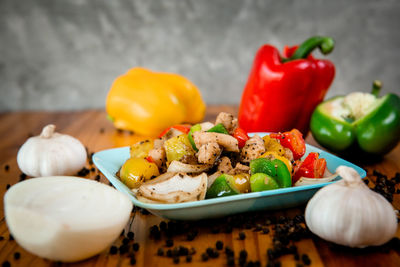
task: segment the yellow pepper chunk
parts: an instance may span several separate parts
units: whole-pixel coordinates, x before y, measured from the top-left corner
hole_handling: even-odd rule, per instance
[[[130,148],[130,154],[131,158],[145,158],[147,157],[149,152],[153,147],[154,145],[152,140],[146,140],[133,144]]]
[[[168,164],[175,160],[179,160],[184,156],[193,156],[195,153],[191,145],[187,134],[181,134],[183,135],[176,136],[165,141],[164,146],[166,153],[167,160],[167,164]]]
[[[123,165],[120,170],[119,174],[121,181],[125,184],[131,189],[139,187],[143,182],[159,175],[159,171],[157,165],[154,163],[149,162],[145,159],[141,158],[129,158]]]
[[[272,139],[269,135],[265,135],[263,138],[264,141],[265,151],[269,151],[276,152],[278,155],[283,156],[285,155],[285,150],[284,148],[277,139],[273,138]]]
[[[204,117],[206,106],[197,87],[186,78],[177,74],[153,72],[143,68],[134,68],[116,79],[110,89],[106,101],[106,111],[113,122],[116,128],[134,131],[136,133],[147,136],[155,136],[161,133],[165,129],[170,126],[183,123],[189,123],[193,124],[201,121]]]
[[[240,174],[233,175],[233,181],[231,181],[231,185],[232,183],[240,193],[245,193],[250,192],[250,174],[246,173],[238,173]]]

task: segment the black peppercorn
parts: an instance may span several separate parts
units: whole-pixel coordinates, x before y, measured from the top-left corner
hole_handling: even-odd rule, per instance
[[[311,261],[307,254],[303,254],[302,256],[302,260],[305,265],[310,265],[311,263]]]
[[[176,256],[173,258],[173,263],[175,264],[179,264],[180,259],[178,258],[180,257]]]
[[[112,255],[117,253],[118,252],[118,248],[115,246],[111,246],[110,249],[109,253],[112,254]]]
[[[201,255],[202,261],[208,261],[208,257],[209,258],[207,254],[208,253],[204,253]]]
[[[133,240],[134,238],[134,233],[131,231],[130,230],[127,234],[127,236],[129,240]]]
[[[160,247],[157,252],[157,255],[160,256],[164,256],[164,249]]]
[[[132,247],[134,251],[138,251],[140,246],[139,243],[134,243],[132,246]]]
[[[2,267],[10,267],[11,265],[9,261],[5,261],[2,263]]]
[[[244,240],[246,237],[245,233],[244,232],[240,232],[239,234],[239,238],[240,240]]]
[[[172,239],[167,239],[166,241],[166,245],[167,247],[171,247],[175,244],[174,243]]]
[[[216,243],[216,249],[218,250],[222,250],[223,249],[223,245],[224,245],[222,241],[218,240]]]
[[[14,255],[14,259],[16,260],[20,259],[21,254],[19,252],[15,252]]]
[[[191,261],[192,263],[192,256],[191,255],[187,255],[186,258],[186,262],[190,263]]]

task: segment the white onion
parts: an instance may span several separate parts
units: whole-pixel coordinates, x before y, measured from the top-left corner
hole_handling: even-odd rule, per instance
[[[129,219],[132,208],[132,203],[126,195],[106,185],[90,180],[76,177],[54,176],[29,179],[12,186],[6,193],[4,198],[5,216],[8,227],[18,244],[28,251],[39,256],[52,260],[69,262],[81,260],[92,256],[102,251],[110,245],[119,235]]]

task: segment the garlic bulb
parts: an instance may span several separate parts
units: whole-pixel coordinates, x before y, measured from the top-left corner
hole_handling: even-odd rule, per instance
[[[36,177],[43,176],[72,175],[76,173],[85,166],[87,155],[86,150],[80,141],[73,137],[67,135],[56,133],[54,125],[48,125],[43,128],[42,133],[38,136],[32,137],[27,140],[18,151],[17,160],[18,165],[22,172],[30,176]]]
[[[359,175],[354,169],[344,166],[339,166],[336,171],[343,179],[335,183],[328,185],[317,192],[308,203],[305,212],[305,220],[308,227],[313,233],[326,240],[342,245],[361,248],[368,246],[382,245],[391,239],[395,234],[397,230],[397,219],[392,205],[383,197],[366,186]]]

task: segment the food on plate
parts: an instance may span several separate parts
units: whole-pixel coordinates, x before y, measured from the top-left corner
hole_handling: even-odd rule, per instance
[[[326,186],[319,190],[308,202],[305,212],[305,221],[310,231],[324,239],[345,246],[362,248],[368,246],[376,246],[384,244],[394,237],[397,231],[397,217],[391,204],[381,195],[371,190],[362,180],[357,171],[352,168],[345,166],[339,166],[336,171],[343,179],[335,183]]]
[[[239,123],[242,129],[248,132],[283,132],[296,128],[305,135],[307,134],[311,115],[316,105],[322,101],[335,75],[335,67],[331,61],[316,59],[310,53],[318,47],[323,54],[329,54],[334,48],[333,38],[316,36],[310,38],[299,46],[285,47],[282,57],[276,48],[267,44],[259,48],[254,60],[253,65],[243,92],[239,109]]]
[[[39,136],[30,137],[21,147],[18,152],[17,159],[18,166],[24,174],[34,177],[45,176],[67,175],[71,175],[75,174],[85,166],[87,158],[87,153],[85,148],[79,140],[71,136],[55,132],[55,125],[50,124],[50,125],[45,126]]]
[[[106,110],[115,127],[119,129],[130,130],[138,134],[148,136],[155,136],[168,127],[185,122],[192,123],[196,123],[200,121],[204,118],[205,110],[205,104],[198,89],[194,84],[184,77],[177,74],[170,73],[154,72],[144,68],[137,67],[130,70],[116,79],[109,90],[106,101]]]
[[[207,189],[207,176],[204,172],[196,176],[190,176],[184,173],[179,173],[167,172],[150,181],[141,185],[138,190],[137,197],[141,202],[156,203],[176,203],[200,200],[204,199]]]
[[[400,96],[390,93],[382,97],[378,97],[382,85],[380,81],[374,81],[372,93],[353,92],[346,96],[339,96],[328,100],[318,105],[313,114],[311,120],[311,131],[317,142],[331,150],[337,152],[351,155],[352,153],[358,157],[361,155],[369,156],[380,156],[386,154],[396,146],[400,139]]]
[[[42,177],[26,180],[12,186],[6,193],[4,197],[5,218],[9,230],[20,246],[34,254],[52,260],[70,262],[86,259],[104,250],[118,237],[129,220],[132,209],[132,203],[127,196],[111,187],[95,181],[76,177],[56,176],[52,177]]]
[[[136,195],[140,201],[155,203],[177,203],[233,195],[295,186],[297,181],[311,183],[320,183],[319,177],[330,181],[337,177],[330,174],[326,167],[326,159],[320,159],[318,153],[311,153],[302,161],[306,148],[302,134],[296,129],[283,133],[269,134],[261,138],[257,133],[250,138],[243,129],[238,127],[237,119],[233,115],[222,112],[217,117],[215,124],[208,122],[191,126],[185,125],[172,126],[162,133],[158,139],[142,141],[131,146],[130,151],[131,156],[122,166],[118,173],[120,178]],[[304,181],[303,177],[314,181]]]

